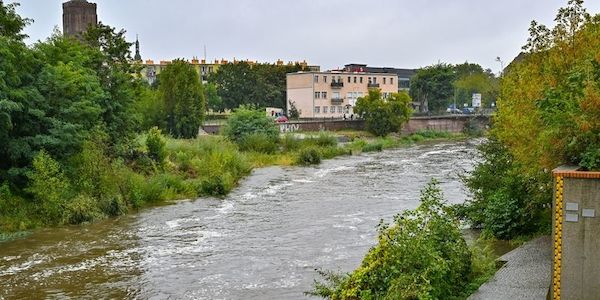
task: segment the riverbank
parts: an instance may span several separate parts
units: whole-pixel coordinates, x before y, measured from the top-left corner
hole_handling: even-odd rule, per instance
[[[284,166],[302,164],[300,157],[306,149],[314,149],[320,158],[327,159],[343,155],[349,155],[413,145],[417,143],[466,139],[466,135],[441,132],[427,131],[403,137],[374,138],[364,132],[339,132],[351,142],[339,146],[333,133],[323,133],[307,136],[303,139],[298,139],[292,135],[285,135],[281,140],[279,149],[271,153],[251,151],[240,151],[236,145],[219,136],[200,137],[193,140],[179,140],[166,138],[166,159],[163,164],[157,165],[145,155],[141,155],[131,162],[111,161],[102,152],[89,150],[88,161],[93,165],[88,178],[79,179],[93,184],[94,200],[91,196],[79,195],[70,195],[62,190],[60,195],[72,197],[71,199],[58,199],[52,208],[53,215],[40,211],[40,204],[11,194],[7,188],[0,189],[0,206],[2,217],[0,221],[0,241],[22,237],[26,231],[37,228],[86,223],[101,219],[134,211],[142,207],[160,205],[172,200],[211,196],[221,197],[228,194],[237,184],[255,168],[277,165]],[[56,171],[44,181],[50,184],[58,181],[69,187],[69,182],[64,178],[60,165],[56,164]],[[92,200],[103,201],[115,213],[110,215],[95,205]],[[139,136],[139,145],[144,145],[145,137]],[[51,191],[58,186],[49,186],[45,189]]]

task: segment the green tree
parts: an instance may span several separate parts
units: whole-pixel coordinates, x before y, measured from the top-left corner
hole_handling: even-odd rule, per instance
[[[289,102],[289,106],[288,117],[293,120],[295,120],[299,119],[300,115],[300,113],[295,104],[295,102],[290,100]]]
[[[174,61],[161,73],[160,78],[159,92],[164,104],[165,110],[167,117],[167,131],[175,137],[190,138],[196,137],[204,116],[205,110],[205,98],[198,74],[188,62],[179,59]]]
[[[370,89],[368,95],[358,99],[356,106],[354,110],[359,116],[365,120],[366,124],[366,129],[370,132],[378,136],[385,136],[392,132],[400,132],[402,124],[406,123],[409,119],[412,113],[410,96],[404,92],[396,93],[392,93],[387,99],[383,99],[379,89]]]
[[[133,138],[134,130],[139,126],[134,122],[138,119],[130,117],[134,114],[136,85],[140,85],[140,80],[136,81],[133,75],[136,71],[133,65],[130,48],[133,44],[126,41],[124,30],[118,31],[114,28],[101,23],[96,26],[91,27],[84,33],[84,40],[92,49],[99,50],[93,57],[92,67],[97,73],[104,91],[109,95],[102,104],[103,110],[102,119],[109,135],[111,144],[118,147],[129,144]]]
[[[278,140],[279,134],[279,130],[271,118],[267,116],[264,110],[256,109],[250,106],[240,106],[228,119],[226,124],[223,129],[223,133],[231,140],[239,144],[243,142],[244,139],[251,135],[258,134],[264,135],[265,137],[274,142]]]
[[[419,112],[423,113],[432,111],[435,112],[440,112],[446,109],[447,105],[450,104],[451,100],[454,95],[454,91],[453,84],[456,78],[453,66],[448,64],[439,63],[434,65],[423,68],[418,70],[411,80],[410,96],[416,101],[420,103]]]
[[[13,39],[21,41],[28,36],[22,33],[23,29],[33,21],[22,17],[16,12],[16,8],[20,5],[18,3],[6,4],[6,5],[0,0],[0,36]]]
[[[250,64],[246,62],[237,62],[221,66],[216,73],[210,76],[209,81],[217,86],[218,95],[222,98],[222,108],[227,109],[234,109],[242,105],[254,105],[258,107],[272,107],[285,108],[287,103],[286,96],[286,74],[302,70],[301,65],[290,65],[256,64]]]
[[[212,110],[215,111],[222,111],[224,108],[223,101],[221,97],[220,97],[218,93],[217,86],[213,83],[209,83],[204,86],[205,97],[207,101],[207,108]]]

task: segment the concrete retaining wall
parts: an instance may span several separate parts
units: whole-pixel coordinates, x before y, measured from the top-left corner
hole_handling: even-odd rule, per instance
[[[550,291],[551,299],[577,299],[586,300],[599,299],[600,293],[600,172],[585,172],[577,171],[577,167],[562,167],[554,170],[555,182],[555,190],[553,210],[553,270],[552,285]]]
[[[455,133],[462,132],[469,122],[480,128],[484,128],[489,124],[490,116],[435,116],[433,117],[414,117],[406,124],[402,127],[402,134],[410,134],[425,130],[445,131]],[[278,124],[281,132],[316,131],[326,130],[329,131],[335,131],[345,129],[364,130],[365,125],[363,120],[311,120],[309,121],[293,121],[286,123]],[[222,125],[204,125],[203,130],[210,134],[218,134]]]

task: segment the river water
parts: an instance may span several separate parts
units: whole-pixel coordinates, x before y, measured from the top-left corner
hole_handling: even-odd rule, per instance
[[[310,290],[314,279],[318,278],[315,267],[347,272],[356,268],[368,250],[376,241],[376,226],[381,219],[391,221],[394,214],[418,206],[419,192],[432,177],[439,180],[449,203],[464,202],[466,192],[458,179],[459,172],[472,169],[476,141],[460,142],[431,144],[328,160],[317,167],[299,168],[295,167],[285,168],[273,167],[255,170],[237,189],[224,199],[201,199],[148,209],[138,213],[89,225],[38,231],[24,239],[0,244],[0,299],[40,298],[135,299],[307,299],[303,292]]]

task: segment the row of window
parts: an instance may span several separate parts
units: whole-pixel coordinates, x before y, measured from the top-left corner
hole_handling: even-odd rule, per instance
[[[332,113],[332,114],[336,113],[336,109],[337,111],[337,113],[348,113],[349,111],[348,109],[343,107],[344,106],[332,106],[330,107],[326,106],[322,106],[323,114]],[[319,106],[315,106],[314,108],[314,112],[318,114],[321,113],[321,107]]]
[[[347,83],[363,83],[364,77],[362,76],[347,76]],[[394,84],[394,77],[383,77],[383,84]],[[378,77],[367,77],[367,82],[370,84],[377,84],[377,81]],[[332,76],[332,82],[335,82],[342,83],[342,76]],[[328,77],[329,76],[324,75],[323,74],[322,79],[324,83],[327,83]],[[314,77],[314,81],[315,83],[319,83],[319,75],[315,75]]]

